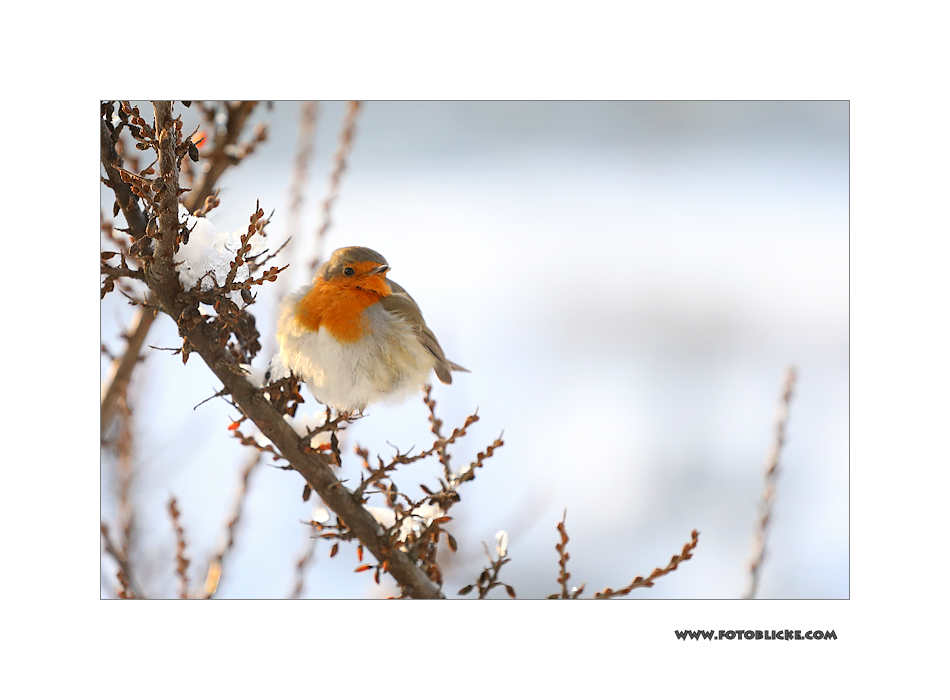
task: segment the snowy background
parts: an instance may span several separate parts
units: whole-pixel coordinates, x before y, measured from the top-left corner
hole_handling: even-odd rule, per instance
[[[848,105],[844,102],[364,102],[326,246],[365,245],[382,252],[392,267],[391,276],[413,294],[450,358],[473,370],[433,392],[450,427],[478,406],[481,418],[456,450],[455,464],[464,463],[504,430],[505,445],[463,490],[449,527],[460,543],[458,555],[444,559],[448,593],[473,580],[486,561],[480,544],[506,528],[512,560],[501,576],[526,598],[558,591],[554,525],[567,507],[573,584],[617,587],[666,563],[697,527],[701,541],[693,559],[637,597],[732,598],[742,594],[784,366],[794,362],[799,370],[760,597],[848,597]],[[165,509],[169,494],[177,496],[188,539],[192,581],[203,581],[207,557],[219,544],[246,453],[225,429],[236,414],[220,399],[191,410],[220,386],[195,354],[186,366],[168,353],[152,351],[135,374],[138,563],[151,594],[174,596],[174,537]],[[302,503],[300,476],[265,466],[255,472],[233,556],[226,562],[220,597],[283,597],[289,592],[314,502]],[[256,199],[274,216],[270,236],[283,240],[300,105],[277,101],[270,112],[259,106],[250,123],[268,122],[270,139],[220,181],[222,205],[211,217],[220,230],[244,229]],[[345,105],[321,102],[300,238],[288,272],[295,287],[306,281],[311,247]],[[411,401],[374,407],[348,431],[347,448],[356,440],[376,453],[432,444],[422,401]],[[309,597],[379,597],[394,591],[352,571],[358,562],[349,545],[332,561],[321,541],[304,592]],[[102,339],[114,351],[134,311],[114,293],[101,306]],[[267,349],[271,349],[276,286],[266,284],[253,309]],[[106,456],[101,471],[103,518],[114,523],[113,464]],[[410,465],[396,481],[406,490],[436,475],[438,463]],[[160,347],[178,344],[171,320],[159,318],[147,342]],[[356,475],[356,458],[350,458],[343,475]],[[111,211],[111,194],[104,190],[103,211]],[[197,119],[186,110],[186,130]]]

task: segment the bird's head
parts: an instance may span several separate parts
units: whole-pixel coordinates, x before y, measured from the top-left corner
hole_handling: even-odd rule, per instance
[[[365,247],[353,246],[336,249],[319,270],[316,278],[318,283],[335,287],[339,289],[356,289],[373,292],[382,297],[393,293],[385,277],[390,267],[384,257],[377,252]]]

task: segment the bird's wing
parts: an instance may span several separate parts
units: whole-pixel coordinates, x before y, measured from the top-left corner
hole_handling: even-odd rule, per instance
[[[447,359],[436,337],[426,324],[418,306],[406,290],[392,280],[386,279],[392,290],[392,294],[382,298],[380,302],[387,311],[399,316],[409,323],[420,343],[436,358],[435,369],[436,375],[443,383],[452,384],[451,370],[469,372],[465,368]]]

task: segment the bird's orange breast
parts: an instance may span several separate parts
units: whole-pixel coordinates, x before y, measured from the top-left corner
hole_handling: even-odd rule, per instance
[[[335,339],[342,343],[350,343],[358,341],[365,332],[363,325],[363,312],[371,305],[378,302],[381,297],[379,293],[352,286],[341,286],[318,280],[310,291],[299,301],[296,311],[296,318],[306,329],[316,332],[322,327],[332,334]]]

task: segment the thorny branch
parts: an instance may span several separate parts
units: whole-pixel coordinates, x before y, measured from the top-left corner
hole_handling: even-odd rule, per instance
[[[652,587],[657,579],[677,569],[680,563],[692,558],[692,554],[698,543],[699,532],[694,529],[691,533],[691,539],[683,547],[680,553],[673,556],[667,566],[663,568],[655,568],[648,577],[636,576],[626,587],[616,590],[608,587],[596,593],[594,598],[601,599],[624,596],[638,588]]]
[[[434,439],[432,446],[415,455],[398,451],[388,462],[378,456],[371,466],[368,450],[356,447],[365,471],[356,490],[348,490],[332,469],[341,463],[336,431],[347,421],[339,417],[320,426],[331,431],[330,451],[311,445],[316,429],[303,435],[286,421],[300,402],[299,383],[293,376],[261,387],[249,382],[246,367],[260,350],[259,335],[247,307],[254,302],[250,286],[275,281],[282,268],[271,268],[258,277],[237,281],[239,267],[264,264],[251,253],[250,239],[265,227],[264,211],[257,206],[222,284],[209,272],[211,284],[183,290],[173,258],[180,245],[187,243],[190,231],[179,222],[180,176],[183,159],[196,157],[196,143],[182,135],[181,118],[174,116],[171,101],[155,102],[155,120],[151,126],[127,103],[121,104],[121,127],[129,128],[139,150],[157,152],[156,163],[137,173],[123,168],[115,148],[116,131],[111,128],[111,107],[103,110],[102,162],[120,210],[124,211],[137,269],[123,265],[106,270],[107,280],[129,277],[143,281],[149,290],[149,304],[173,319],[184,342],[179,351],[185,363],[191,353],[198,354],[224,386],[219,394],[242,413],[230,427],[241,443],[255,448],[255,459],[245,468],[235,511],[227,526],[227,541],[209,562],[204,595],[209,598],[219,589],[223,560],[232,547],[250,474],[265,452],[272,454],[279,468],[296,470],[305,480],[305,497],[314,490],[335,516],[335,524],[309,523],[324,538],[335,539],[329,556],[339,552],[339,540],[357,540],[357,558],[362,562],[365,548],[376,558],[378,564],[361,563],[355,571],[374,570],[377,583],[382,572],[394,577],[404,597],[441,598],[442,575],[435,558],[443,536],[452,551],[458,548],[454,537],[442,527],[453,519],[446,514],[459,499],[458,491],[504,443],[500,436],[457,472],[452,469],[448,450],[479,417],[473,414],[446,436],[428,386],[424,398]],[[436,455],[443,466],[437,489],[421,484],[422,498],[411,498],[392,481],[396,468]],[[330,214],[351,145],[358,103],[352,103],[347,114],[318,236],[322,238],[330,224]],[[498,580],[501,568],[508,563],[506,540],[467,592],[477,586],[480,599],[500,585],[514,598],[514,589]],[[652,586],[654,581],[691,557],[698,540],[698,532],[666,568],[635,579],[624,590],[605,589],[595,597],[624,596],[635,588]],[[567,591],[567,537],[563,518],[558,528],[563,539],[559,545],[561,596],[576,598],[584,588]],[[184,540],[174,502],[169,505],[178,535],[179,580],[185,577]],[[265,446],[236,429],[247,419],[271,442]],[[117,558],[128,591],[135,593],[123,562]],[[386,509],[367,505],[373,495],[384,497]],[[313,552],[308,549],[297,566],[302,571]],[[113,556],[122,555],[109,543],[104,523],[102,533]],[[239,291],[244,305],[237,304],[231,295]],[[204,313],[211,306],[215,314]],[[180,590],[187,592],[187,580]]]
[[[398,449],[388,462],[377,455],[375,465],[371,464],[369,451],[359,446],[355,448],[366,474],[361,474],[360,483],[353,493],[353,497],[366,504],[373,495],[383,495],[386,507],[368,506],[374,516],[385,528],[382,533],[388,551],[404,552],[410,560],[423,570],[429,579],[440,585],[443,580],[441,569],[436,560],[440,541],[443,537],[451,551],[457,551],[458,545],[454,536],[442,527],[453,519],[447,513],[454,503],[459,501],[458,489],[460,485],[475,478],[475,471],[504,444],[500,437],[482,451],[463,472],[440,480],[438,490],[419,483],[424,495],[420,498],[412,498],[395,484],[393,477],[398,468],[431,456],[466,434],[468,427],[479,419],[476,414],[467,417],[461,426],[454,429],[448,437],[439,437],[431,447],[417,454],[404,453]],[[350,540],[355,536],[339,519],[335,524],[311,521],[310,525],[316,529],[322,539]],[[355,571],[373,571],[374,580],[379,583],[381,573],[388,571],[391,562],[385,559],[375,565],[361,564]],[[337,541],[329,551],[332,559],[339,549]],[[330,450],[338,460],[339,452],[332,444],[332,431]],[[361,544],[357,549],[357,557],[362,563],[363,549]],[[315,432],[320,428],[303,437],[305,441]]]
[[[487,544],[483,543],[486,555],[489,559],[489,565],[484,568],[474,584],[466,585],[458,591],[458,595],[466,595],[476,588],[478,592],[478,599],[485,599],[490,591],[497,587],[504,587],[507,594],[512,599],[516,598],[516,591],[512,586],[504,583],[499,580],[500,571],[503,566],[511,561],[507,556],[507,533],[502,531],[496,537],[495,556],[490,552]]]
[[[567,561],[571,558],[566,548],[569,538],[566,531],[566,508],[557,526],[560,537],[560,541],[554,546],[559,555],[558,563],[559,567],[559,574],[557,580],[561,587],[561,594],[551,594],[548,598],[577,599],[584,589],[585,585],[583,585],[570,591],[568,589],[567,583],[571,575],[567,569]]]
[[[145,280],[158,307],[175,321],[184,340],[183,361],[192,350],[199,355],[223,384],[234,403],[272,443],[281,456],[301,475],[346,528],[349,535],[359,540],[397,581],[407,596],[427,598],[443,597],[439,587],[421,570],[405,551],[392,546],[391,540],[359,499],[341,485],[334,473],[329,456],[304,448],[299,437],[261,390],[251,384],[224,341],[234,328],[222,328],[220,317],[208,317],[198,312],[196,295],[184,293],[178,280],[172,257],[180,237],[178,217],[178,157],[186,157],[191,147],[182,138],[180,120],[173,117],[170,102],[156,102],[154,128],[139,124],[139,145],[159,151],[158,172],[154,180],[144,179],[128,186],[133,196],[117,196],[134,239],[157,239],[153,254],[148,254],[149,246],[143,246]],[[123,183],[116,157],[105,154],[103,163],[109,176]],[[153,228],[148,227],[148,220],[139,207],[140,201],[148,207],[158,224]],[[237,343],[246,347],[247,337],[237,337]],[[108,134],[104,152],[112,135]]]
[[[437,417],[435,412],[436,404],[435,400],[431,397],[431,385],[425,386],[423,401],[427,408],[431,431],[437,439],[437,444],[443,440],[442,427],[443,421]],[[443,466],[443,471],[446,479],[450,478],[450,457],[445,449],[444,445],[440,445],[438,452],[439,461]]]
[[[775,421],[774,439],[766,462],[765,483],[760,506],[760,515],[758,521],[754,549],[749,565],[749,583],[743,598],[748,599],[754,598],[757,591],[761,568],[765,557],[767,536],[772,515],[772,508],[774,503],[781,452],[786,439],[786,429],[791,401],[797,377],[796,367],[788,367],[786,373]]]
[[[119,124],[117,128],[112,126],[113,104],[108,102],[103,105],[103,119],[100,126],[100,156],[106,172],[107,183],[116,196],[116,213],[120,208],[126,216],[130,232],[136,232],[133,238],[142,244],[147,240],[144,236],[148,224],[138,206],[133,206],[138,200],[127,183],[122,179],[118,153],[116,149],[120,130],[125,126],[134,137],[149,134],[149,127],[136,111],[119,109]],[[190,212],[203,205],[204,213],[215,203],[205,201],[210,198],[217,181],[226,169],[254,150],[255,146],[266,137],[266,130],[259,130],[250,144],[236,154],[232,150],[239,139],[247,120],[257,102],[228,102],[228,116],[225,127],[217,130],[210,163],[204,171],[198,186],[190,192],[186,204]],[[121,357],[114,360],[109,378],[102,393],[100,417],[100,434],[104,435],[114,417],[117,401],[125,392],[147,336],[156,317],[152,308],[140,308],[124,336],[128,338],[127,348]]]
[[[138,313],[129,330],[124,334],[128,340],[125,352],[113,362],[110,376],[102,395],[100,418],[100,434],[104,435],[114,416],[119,398],[124,395],[148,333],[156,315],[149,309],[142,308]],[[123,181],[119,167],[119,157],[115,146],[118,136],[111,124],[111,109],[105,110],[100,125],[100,158],[105,170],[108,184],[116,198],[116,203],[125,215],[132,238],[144,241],[147,222],[129,185]]]
[[[616,590],[608,587],[594,594],[594,599],[603,599],[624,596],[638,588],[652,587],[657,579],[677,569],[680,563],[691,558],[693,551],[698,544],[699,532],[693,529],[690,541],[685,544],[680,553],[673,556],[667,566],[663,568],[655,568],[648,577],[637,576],[626,587]],[[567,562],[570,558],[566,548],[569,538],[566,531],[566,511],[557,525],[560,540],[554,547],[559,555],[559,574],[557,580],[561,587],[561,592],[549,595],[547,599],[578,599],[587,584],[568,590],[567,583],[571,575],[567,569]]]

